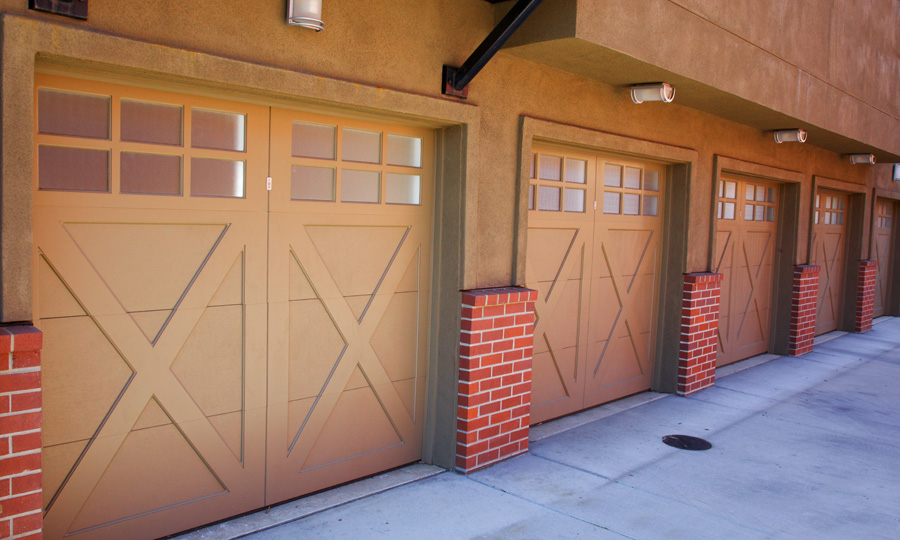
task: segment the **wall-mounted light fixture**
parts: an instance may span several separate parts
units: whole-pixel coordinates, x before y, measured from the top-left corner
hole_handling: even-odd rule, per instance
[[[288,13],[286,22],[290,25],[295,25],[314,30],[317,32],[323,30],[324,26],[322,19],[322,0],[287,0],[287,7]]]
[[[807,139],[807,132],[802,129],[786,129],[784,130],[777,130],[774,132],[774,136],[776,143],[791,142],[796,142],[805,143]]]
[[[874,154],[850,154],[849,156],[851,164],[875,164],[876,160]]]
[[[631,85],[631,97],[634,103],[639,104],[645,101],[661,101],[665,103],[669,103],[673,101],[675,93],[675,88],[667,83],[651,83],[647,84]]]

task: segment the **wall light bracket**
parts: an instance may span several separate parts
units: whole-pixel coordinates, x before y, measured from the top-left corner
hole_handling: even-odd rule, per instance
[[[782,130],[778,130],[774,131],[774,136],[776,143],[793,142],[805,143],[807,139],[807,132],[802,129],[786,129]]]
[[[661,101],[668,104],[674,100],[675,88],[667,83],[661,82],[659,83],[652,83],[632,85],[630,88],[631,98],[635,104],[639,104],[645,101]]]

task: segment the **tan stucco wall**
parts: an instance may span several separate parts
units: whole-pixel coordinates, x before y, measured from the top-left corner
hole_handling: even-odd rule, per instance
[[[30,317],[30,284],[5,281],[11,276],[30,276],[30,237],[15,236],[29,233],[31,149],[31,71],[35,53],[106,64],[108,69],[136,74],[165,74],[173,80],[227,89],[268,99],[301,99],[307,102],[328,102],[355,110],[376,110],[427,119],[434,125],[467,125],[465,196],[465,268],[459,286],[469,288],[508,285],[515,279],[516,213],[522,115],[686,149],[698,155],[691,177],[690,236],[703,239],[689,245],[685,267],[689,271],[707,271],[714,155],[720,155],[800,173],[804,179],[801,204],[808,208],[814,174],[858,184],[871,184],[870,172],[883,169],[850,165],[837,154],[809,145],[775,144],[770,134],[678,104],[632,104],[625,89],[500,52],[474,80],[466,103],[439,95],[441,64],[460,64],[494,25],[494,7],[482,0],[375,0],[364,2],[324,1],[325,32],[317,33],[285,25],[283,1],[249,3],[242,0],[220,0],[214,13],[203,9],[208,3],[143,0],[93,1],[87,23],[26,10],[22,1],[0,0],[0,9],[20,14],[4,21],[3,108],[3,320],[22,320]],[[798,263],[805,262],[808,223],[800,223]],[[6,197],[17,190],[23,208]],[[825,64],[811,52],[810,63]]]

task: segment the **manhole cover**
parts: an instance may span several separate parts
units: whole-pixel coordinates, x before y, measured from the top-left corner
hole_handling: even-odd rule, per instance
[[[685,450],[691,450],[696,451],[707,450],[712,447],[711,443],[703,439],[696,437],[685,435],[668,435],[661,438],[666,445]]]

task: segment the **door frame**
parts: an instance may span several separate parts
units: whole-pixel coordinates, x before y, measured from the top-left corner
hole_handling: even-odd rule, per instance
[[[663,217],[663,250],[667,255],[660,268],[659,301],[656,329],[656,345],[654,367],[651,390],[674,393],[677,385],[677,377],[683,278],[687,266],[689,209],[691,174],[699,161],[699,153],[694,150],[568,124],[562,124],[522,115],[520,121],[519,158],[517,177],[513,271],[513,283],[524,285],[527,247],[529,183],[532,148],[535,142],[579,148],[602,154],[617,154],[665,164],[666,170]]]
[[[800,211],[803,195],[802,184],[805,176],[800,172],[737,159],[716,154],[714,157],[713,178],[711,185],[709,252],[708,268],[712,271],[715,266],[716,236],[718,225],[716,213],[717,186],[723,175],[751,180],[755,179],[777,184],[779,188],[779,204],[776,219],[777,224],[772,298],[780,298],[790,294],[793,286],[793,266],[798,263],[797,256],[800,239],[800,223],[802,215]],[[787,354],[790,325],[791,307],[789,303],[773,301],[770,322],[769,352],[780,354]]]

